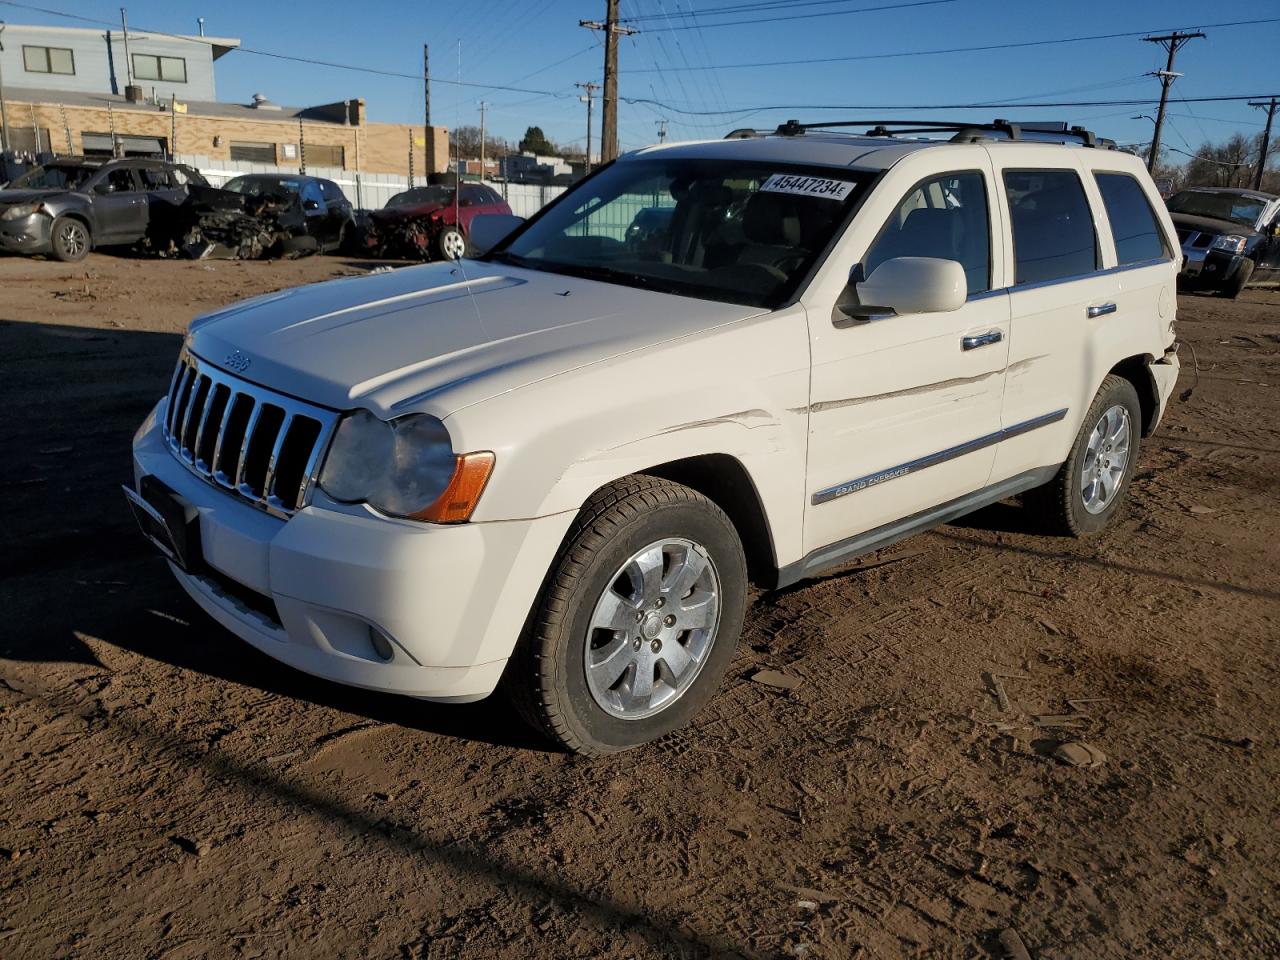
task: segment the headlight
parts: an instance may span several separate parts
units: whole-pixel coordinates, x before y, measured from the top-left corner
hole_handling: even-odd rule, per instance
[[[334,499],[343,502],[363,502],[388,515],[442,523],[464,522],[470,518],[493,468],[494,456],[490,452],[455,455],[447,429],[439,419],[422,413],[387,422],[362,409],[345,417],[339,425],[319,479],[320,486]]]
[[[1237,254],[1242,253],[1247,242],[1247,238],[1243,236],[1230,235],[1216,237],[1212,244],[1212,249],[1225,251],[1230,253]]]
[[[20,219],[31,215],[37,212],[40,208],[41,204],[38,202],[27,203],[12,205],[0,212],[0,220],[4,221]]]

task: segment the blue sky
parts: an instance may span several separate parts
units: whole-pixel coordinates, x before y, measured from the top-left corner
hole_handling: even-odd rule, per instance
[[[694,20],[677,14],[735,5],[735,0],[622,0],[622,12],[647,29],[620,42],[621,96],[661,101],[664,105],[622,103],[619,134],[624,149],[655,141],[659,118],[667,118],[671,140],[720,135],[737,126],[772,126],[790,116],[819,119],[871,117],[886,111],[790,109],[746,113],[752,107],[776,104],[923,104],[995,102],[1015,99],[1102,100],[1159,97],[1158,82],[1142,74],[1164,66],[1164,51],[1135,37],[992,51],[797,65],[793,59],[845,57],[1204,25],[1207,39],[1192,41],[1179,55],[1166,146],[1185,149],[1241,131],[1252,135],[1261,129],[1262,112],[1234,103],[1185,104],[1176,99],[1235,94],[1280,94],[1280,22],[1215,28],[1210,23],[1280,17],[1280,2],[1213,4],[1198,0],[1078,0],[1070,2],[955,0],[893,4],[894,9],[842,14],[853,7],[885,6],[894,0],[795,0],[789,8],[750,14],[701,14]],[[450,127],[478,123],[478,101],[489,103],[488,123],[495,133],[516,140],[530,123],[540,125],[554,141],[582,143],[586,114],[573,83],[600,80],[603,64],[600,34],[578,27],[578,19],[604,17],[605,0],[459,0],[455,2],[308,2],[128,0],[131,28],[193,33],[200,15],[210,35],[239,37],[244,47],[420,76],[423,42],[431,44],[433,121]],[[364,97],[372,120],[422,122],[421,81],[271,59],[241,50],[218,61],[217,85],[221,100],[246,101],[257,91],[290,106]],[[1064,109],[941,111],[949,118],[1069,119],[1125,143],[1150,139],[1150,121],[1129,119],[1153,107],[1099,106]],[[105,20],[118,18],[119,0],[32,0],[33,5]],[[2,3],[0,16],[14,23],[75,23]],[[459,78],[468,82],[516,86],[527,92],[483,90],[447,84]],[[720,26],[719,21],[800,15],[806,19]],[[786,65],[734,69],[729,65],[784,60]],[[668,29],[695,21],[700,29]]]

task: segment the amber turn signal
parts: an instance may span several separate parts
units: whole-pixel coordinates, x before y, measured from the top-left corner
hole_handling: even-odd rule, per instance
[[[495,455],[491,452],[476,452],[457,456],[453,475],[446,489],[437,500],[425,509],[410,516],[415,519],[438,523],[461,523],[469,520],[484,490],[495,463]]]

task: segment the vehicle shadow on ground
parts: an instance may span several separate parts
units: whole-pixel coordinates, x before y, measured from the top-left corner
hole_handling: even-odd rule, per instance
[[[6,371],[3,398],[12,417],[0,424],[0,494],[0,606],[8,619],[0,643],[0,656],[27,661],[103,666],[85,637],[183,669],[389,723],[451,737],[538,750],[551,749],[520,721],[501,696],[470,705],[445,705],[347,687],[305,675],[277,663],[218,626],[188,599],[165,565],[138,532],[119,486],[132,481],[130,450],[132,433],[167,387],[183,339],[177,333],[147,333],[0,319],[0,367]]]

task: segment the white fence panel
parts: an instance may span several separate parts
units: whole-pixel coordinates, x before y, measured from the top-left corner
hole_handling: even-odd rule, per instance
[[[345,169],[308,165],[307,174],[331,180],[339,186],[352,204],[359,209],[381,209],[392,196],[409,188],[407,177],[394,174],[359,174]],[[221,187],[235,177],[251,173],[298,175],[298,167],[287,167],[242,161],[214,160],[205,155],[177,155],[174,161],[195,167],[214,187]],[[536,184],[491,182],[491,186],[502,194],[515,215],[529,218],[554,198],[565,192],[566,187]]]

